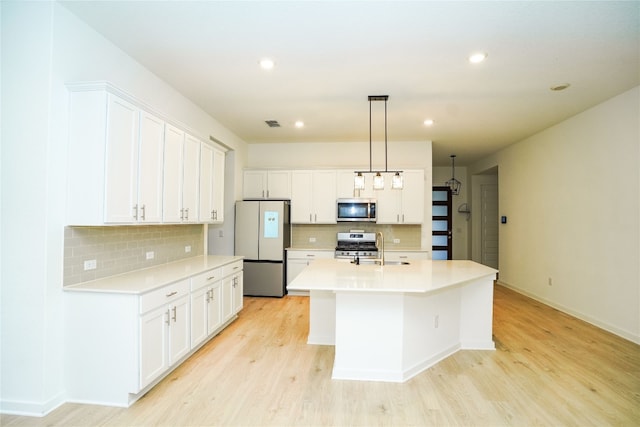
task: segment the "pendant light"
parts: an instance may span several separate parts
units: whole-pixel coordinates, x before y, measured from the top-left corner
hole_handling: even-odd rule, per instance
[[[450,155],[452,163],[452,178],[444,184],[450,188],[453,195],[458,195],[460,190],[461,184],[461,182],[455,178],[455,160],[456,154],[451,154],[453,155]]]
[[[392,189],[403,189],[403,182],[402,171],[389,171],[387,165],[387,103],[389,96],[387,95],[368,95],[369,107],[369,132],[370,136],[369,145],[369,171],[355,171],[354,182],[354,190],[363,190],[365,187],[365,178],[364,174],[375,174],[373,178],[373,189],[378,190],[384,189],[384,177],[381,173],[394,173],[392,180]],[[384,171],[380,170],[376,171],[372,170],[372,101],[385,101],[384,114],[385,138],[385,167]]]

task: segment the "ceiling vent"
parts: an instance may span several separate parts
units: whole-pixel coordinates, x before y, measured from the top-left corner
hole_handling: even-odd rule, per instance
[[[276,127],[280,127],[280,125],[277,120],[266,120],[265,122],[268,126],[272,128]]]

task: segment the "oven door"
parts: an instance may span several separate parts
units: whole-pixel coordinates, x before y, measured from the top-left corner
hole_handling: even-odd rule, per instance
[[[344,222],[359,221],[370,222],[376,222],[376,201],[373,199],[337,199],[337,222]]]

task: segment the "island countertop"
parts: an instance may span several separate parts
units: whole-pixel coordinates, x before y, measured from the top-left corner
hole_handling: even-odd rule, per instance
[[[463,260],[436,261],[430,260],[413,260],[406,264],[386,264],[382,266],[375,264],[352,264],[350,260],[338,259],[318,259],[303,270],[288,286],[288,290],[302,290],[384,292],[396,293],[400,292],[423,293],[461,284],[483,277],[494,275],[499,271],[473,261]]]

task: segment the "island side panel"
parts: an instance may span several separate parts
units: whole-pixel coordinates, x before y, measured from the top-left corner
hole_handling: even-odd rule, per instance
[[[334,291],[310,290],[309,296],[310,300],[309,319],[309,327],[308,344],[327,345],[335,345],[336,323],[336,299]]]
[[[461,291],[461,324],[460,331],[461,349],[487,350],[495,350],[495,345],[492,338],[493,312],[493,299],[494,281],[495,275],[490,275],[473,280],[462,286]]]
[[[405,301],[403,343],[403,373],[405,381],[453,354],[460,349],[460,327],[461,323],[460,288],[455,287],[429,293],[408,293],[404,295]]]
[[[402,370],[402,338],[404,315],[403,294],[397,293],[347,292],[336,292],[336,341],[334,365],[332,379],[339,379],[400,382],[405,379]]]

